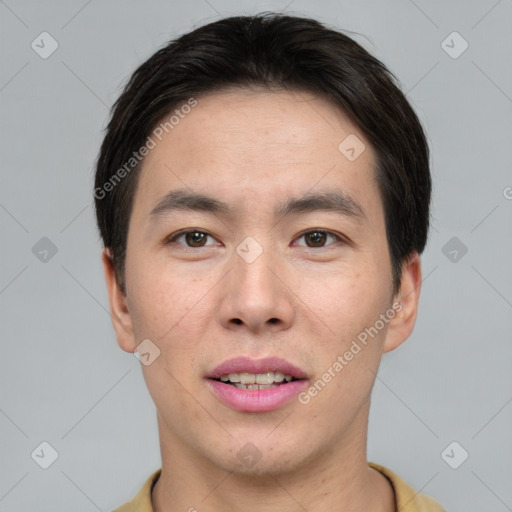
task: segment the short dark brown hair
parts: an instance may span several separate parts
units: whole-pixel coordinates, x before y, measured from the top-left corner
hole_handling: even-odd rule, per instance
[[[143,161],[139,149],[143,148],[155,127],[179,105],[190,103],[191,98],[228,88],[262,86],[269,89],[308,91],[333,101],[362,132],[375,150],[377,161],[375,172],[384,208],[386,231],[392,268],[394,293],[399,290],[403,262],[415,251],[421,253],[426,245],[430,215],[431,185],[428,144],[420,121],[398,85],[398,80],[385,66],[351,38],[312,19],[267,12],[252,16],[229,17],[200,27],[168,43],[136,69],[113,107],[97,162],[94,193],[97,221],[104,246],[111,250],[117,281],[125,293],[125,264],[128,227],[140,168]]]

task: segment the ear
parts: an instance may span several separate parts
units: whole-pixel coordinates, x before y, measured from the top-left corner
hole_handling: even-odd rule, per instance
[[[126,297],[118,283],[116,278],[112,254],[108,248],[105,248],[102,253],[102,261],[104,269],[107,290],[109,299],[111,316],[114,329],[116,333],[118,345],[127,352],[134,352],[136,348],[135,338],[133,332],[132,320],[128,309]]]
[[[416,322],[422,277],[420,257],[418,253],[414,252],[404,263],[402,267],[402,275],[400,285],[400,289],[397,295],[394,299],[394,309],[396,313],[394,317],[389,321],[387,335],[384,344],[384,352],[388,352],[393,350],[402,344],[411,334]]]

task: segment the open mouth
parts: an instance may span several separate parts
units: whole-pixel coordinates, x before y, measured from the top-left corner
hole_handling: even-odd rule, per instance
[[[259,413],[272,411],[288,404],[301,392],[307,387],[309,378],[306,373],[295,365],[281,358],[273,357],[258,359],[243,356],[230,359],[225,361],[209,372],[206,377],[211,391],[223,404],[238,411]]]
[[[262,390],[269,389],[284,385],[295,380],[300,380],[290,375],[277,371],[275,372],[272,371],[268,372],[255,374],[243,372],[244,373],[232,373],[223,375],[219,378],[212,379],[228,385],[233,386],[239,389],[254,390]]]
[[[246,356],[240,356],[226,360],[208,372],[205,377],[211,392],[223,403],[230,408],[244,412],[268,412],[284,406],[289,403],[301,392],[307,387],[309,378],[306,372],[290,362],[280,357],[269,357],[257,359]]]

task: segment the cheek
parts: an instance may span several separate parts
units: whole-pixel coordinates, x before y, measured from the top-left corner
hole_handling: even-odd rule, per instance
[[[387,324],[377,324],[381,328],[376,331],[372,328],[389,306],[389,279],[379,270],[377,264],[368,266],[323,283],[322,291],[310,296],[308,300],[320,307],[314,310],[330,329],[322,329],[324,335],[317,337],[314,350],[319,361],[318,370],[313,383],[316,407],[329,409],[335,404],[332,414],[344,416],[359,407],[369,396],[381,357],[383,344],[387,330]]]
[[[130,265],[127,264],[127,289],[128,305],[134,330],[138,337],[143,336],[150,339],[157,339],[162,337],[165,331],[171,328],[175,317],[179,318],[181,300],[173,299],[175,289],[160,269],[154,265],[147,265],[150,260],[137,257],[130,260]]]
[[[138,338],[143,339],[148,338],[154,341],[166,351],[189,350],[195,343],[203,326],[204,320],[211,317],[207,310],[208,302],[204,296],[206,292],[213,284],[164,266],[152,265],[150,267],[142,261],[132,267],[127,285],[130,313],[134,330]],[[179,343],[174,342],[179,339]]]
[[[384,312],[388,306],[389,298],[389,277],[375,265],[368,264],[356,269],[353,266],[321,281],[321,286],[310,287],[305,302],[312,305],[318,315],[331,329],[331,334],[336,340],[340,340],[345,344],[351,336],[356,336],[362,329],[373,324],[380,314]]]
[[[326,321],[331,331],[322,339],[317,339],[314,350],[319,362],[316,373],[301,403],[308,403],[305,410],[311,414],[313,428],[323,429],[326,436],[335,436],[340,425],[353,418],[369,399],[381,357],[383,343],[386,335],[387,325],[376,332],[371,329],[387,309],[387,294],[383,292],[383,287],[363,285],[361,280],[341,288],[332,286],[328,289],[322,300],[326,311]],[[325,423],[325,411],[329,411],[330,422]]]

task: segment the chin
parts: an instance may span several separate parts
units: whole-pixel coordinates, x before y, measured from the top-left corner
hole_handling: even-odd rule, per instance
[[[271,441],[267,432],[261,436],[239,436],[234,435],[229,447],[223,448],[216,444],[209,456],[211,462],[224,471],[233,473],[240,476],[267,477],[269,473],[273,476],[282,475],[295,472],[307,463],[317,451],[311,444],[311,438],[307,444],[298,439],[287,436],[286,440],[277,438]]]

